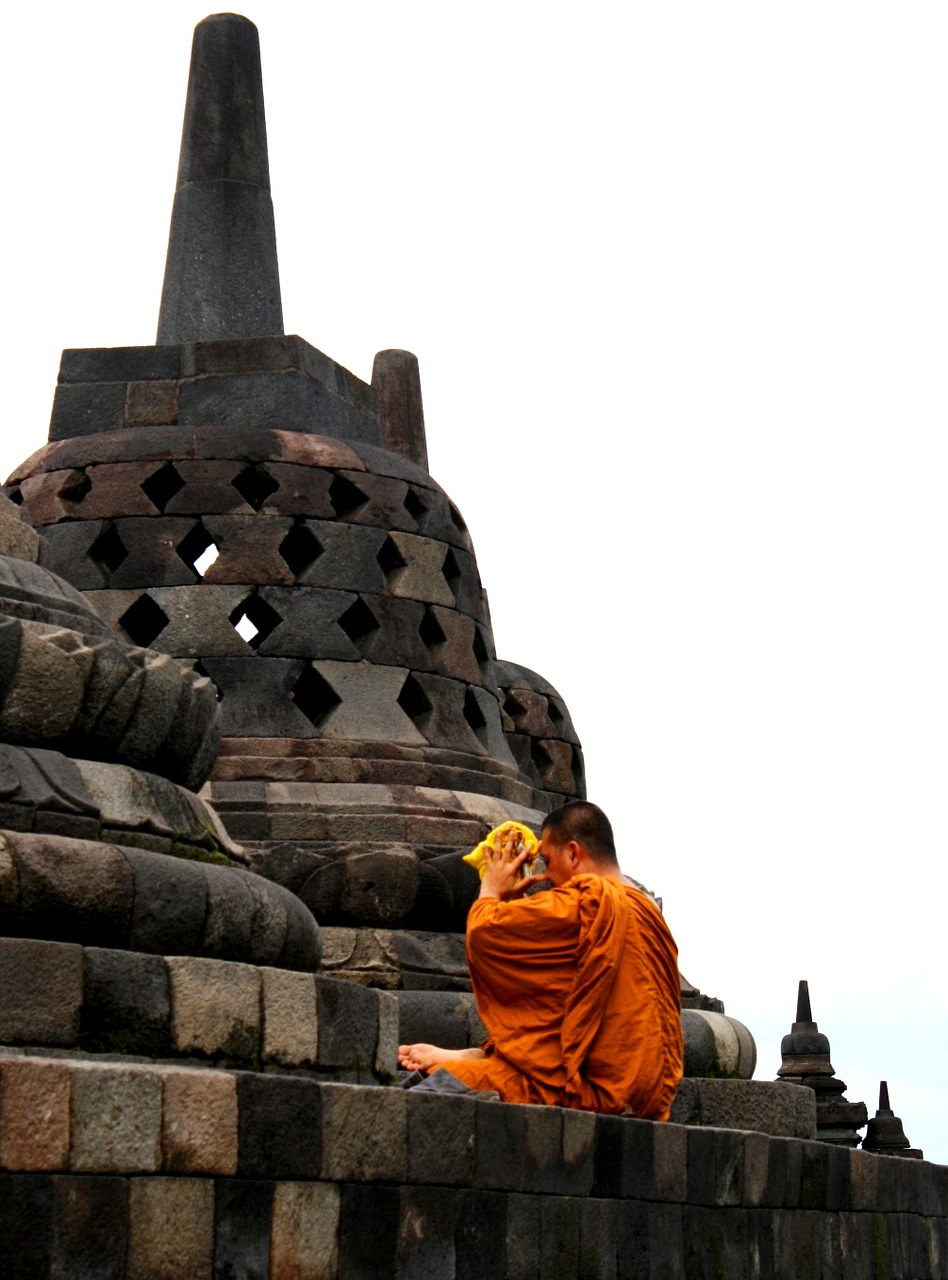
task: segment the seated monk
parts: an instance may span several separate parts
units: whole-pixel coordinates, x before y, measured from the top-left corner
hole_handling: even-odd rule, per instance
[[[617,861],[611,824],[597,805],[572,800],[549,815],[542,825],[540,851],[546,865],[546,875],[518,876],[528,851],[517,852],[516,834],[497,839],[486,854],[487,868],[467,923],[467,957],[477,1008],[490,1037],[483,1049],[447,1050],[424,1044],[399,1046],[399,1061],[405,1069],[432,1073],[419,1087],[498,1092],[501,1101],[552,1105],[665,1120],[682,1074],[683,1054],[677,948],[657,905],[622,874]],[[554,887],[524,898],[525,890],[545,879]]]

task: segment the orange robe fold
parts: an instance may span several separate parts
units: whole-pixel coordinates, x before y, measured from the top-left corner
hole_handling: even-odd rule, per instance
[[[442,1066],[473,1089],[497,1089],[503,1101],[550,1104],[617,1114],[627,1110],[641,1117],[665,1120],[682,1074],[683,1052],[680,1013],[680,984],[675,943],[658,908],[646,895],[619,882],[594,875],[579,875],[562,886],[519,901],[476,900],[469,913],[467,931],[468,962],[478,1010],[490,1036],[487,1058],[445,1062]]]

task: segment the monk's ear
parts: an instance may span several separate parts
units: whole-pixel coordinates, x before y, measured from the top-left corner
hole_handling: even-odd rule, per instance
[[[584,855],[584,851],[581,845],[575,840],[568,840],[566,847],[571,868],[577,866],[582,860]]]

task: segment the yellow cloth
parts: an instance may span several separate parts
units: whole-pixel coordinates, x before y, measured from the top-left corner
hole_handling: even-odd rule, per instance
[[[539,848],[539,843],[534,833],[523,824],[510,820],[493,829],[471,852],[463,856],[463,860],[477,870],[482,881],[487,869],[485,850],[489,847],[493,850],[495,838],[499,835],[503,839],[512,831],[516,832],[519,838],[519,843],[529,851],[529,856],[522,869],[522,874],[532,874],[533,864]]]
[[[469,968],[478,1010],[491,1038],[484,1058],[439,1063],[474,1090],[498,1090],[502,1101],[556,1105],[620,1115],[628,1107],[636,1117],[666,1120],[684,1067],[676,944],[655,902],[635,889],[607,878],[584,873],[561,886],[521,900],[477,899],[469,912],[467,934]]]

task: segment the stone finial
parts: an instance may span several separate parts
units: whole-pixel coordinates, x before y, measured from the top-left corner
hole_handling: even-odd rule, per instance
[[[265,116],[257,28],[248,20],[235,14],[217,14],[207,18],[195,27],[175,198],[173,209],[157,339],[159,346],[210,340],[282,335],[283,323],[274,222],[270,188]]]
[[[378,352],[373,363],[372,384],[378,396],[380,424],[385,447],[399,454],[427,470],[428,466],[423,407],[419,371],[417,358],[410,352],[392,349]]]
[[[805,980],[799,982],[796,1018],[789,1034],[783,1037],[781,1045],[782,1062],[777,1074],[779,1080],[809,1087],[815,1092],[817,1104],[817,1139],[854,1148],[860,1142],[857,1130],[867,1123],[867,1111],[864,1102],[851,1103],[844,1097],[846,1083],[836,1077],[830,1058],[830,1042],[812,1019],[808,986]]]
[[[868,1121],[867,1132],[862,1144],[863,1150],[879,1154],[921,1159],[924,1155],[920,1149],[912,1149],[904,1131],[901,1119],[894,1114],[890,1107],[887,1082],[881,1080],[880,1085],[879,1107],[874,1118]]]
[[[779,1077],[809,1075],[834,1076],[834,1070],[830,1061],[830,1047],[828,1038],[819,1032],[818,1025],[812,1019],[807,980],[801,980],[799,984],[796,1017],[789,1034],[783,1037],[781,1045],[782,1064],[777,1073]]]

